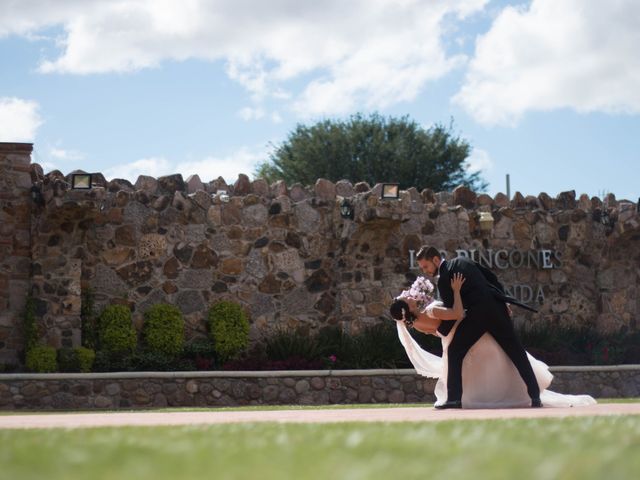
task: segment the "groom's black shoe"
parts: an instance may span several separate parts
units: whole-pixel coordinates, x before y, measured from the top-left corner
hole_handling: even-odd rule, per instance
[[[541,398],[534,398],[533,400],[532,398],[531,407],[534,408],[539,408],[543,407],[543,405],[540,399]]]
[[[455,401],[448,401],[443,404],[434,406],[435,409],[460,409],[462,408],[461,401],[457,400]]]

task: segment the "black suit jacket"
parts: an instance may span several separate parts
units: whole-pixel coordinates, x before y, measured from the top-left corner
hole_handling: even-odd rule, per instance
[[[494,273],[485,267],[465,257],[457,257],[449,261],[443,261],[439,268],[438,291],[445,307],[453,308],[453,291],[451,287],[451,278],[454,273],[460,273],[464,276],[465,280],[461,290],[461,295],[464,307],[469,315],[472,310],[480,309],[488,303],[498,302],[502,304],[508,303],[517,305],[528,310],[536,312],[536,310],[506,294],[504,288]],[[456,321],[443,321],[438,330],[444,335],[448,334]]]

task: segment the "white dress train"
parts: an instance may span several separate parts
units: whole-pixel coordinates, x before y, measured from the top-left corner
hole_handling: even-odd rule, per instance
[[[526,387],[515,366],[490,334],[486,332],[472,347],[463,360],[462,373],[463,394],[462,408],[508,408],[529,407],[531,403]],[[438,379],[435,389],[436,406],[447,401],[447,351],[460,321],[459,320],[446,337],[438,334],[442,342],[443,356],[439,357],[423,350],[409,333],[404,322],[397,322],[398,336],[418,374],[426,377]],[[561,394],[547,390],[553,377],[546,364],[527,353],[541,391],[541,401],[545,407],[568,407],[590,405],[597,403],[590,395],[579,395]]]

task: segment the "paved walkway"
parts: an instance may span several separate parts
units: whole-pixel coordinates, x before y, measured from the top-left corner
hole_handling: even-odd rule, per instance
[[[230,423],[268,422],[291,423],[369,422],[414,422],[454,420],[523,418],[558,418],[579,416],[628,415],[640,415],[640,403],[614,403],[572,408],[467,410],[436,410],[430,407],[426,408],[417,407],[379,408],[280,410],[258,411],[130,412],[88,413],[60,413],[0,415],[0,429],[109,427],[118,426],[151,426],[204,425]]]

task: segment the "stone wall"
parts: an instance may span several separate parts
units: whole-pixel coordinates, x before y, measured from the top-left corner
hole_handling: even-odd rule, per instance
[[[6,338],[19,322],[17,314],[28,281],[35,298],[44,340],[55,347],[80,345],[81,291],[92,289],[98,309],[112,302],[130,305],[138,329],[145,309],[159,301],[177,305],[186,317],[188,338],[205,334],[206,309],[216,300],[228,299],[241,303],[250,314],[253,340],[283,325],[313,334],[325,325],[340,325],[348,332],[356,332],[369,324],[385,320],[388,303],[420,273],[412,266],[411,254],[423,244],[432,244],[453,256],[458,249],[489,260],[507,287],[540,309],[538,315],[516,310],[517,323],[582,324],[602,331],[637,330],[640,307],[640,217],[635,203],[609,196],[603,201],[566,191],[554,199],[544,193],[534,196],[477,195],[461,186],[453,192],[402,190],[399,199],[380,199],[381,185],[320,180],[313,186],[272,184],[242,176],[231,186],[220,178],[204,184],[196,174],[185,181],[179,174],[157,178],[140,176],[134,185],[125,180],[107,180],[95,173],[91,190],[70,189],[71,176],[54,171],[45,175],[37,164],[31,165],[31,178],[43,201],[33,203],[29,260],[26,198],[31,187],[24,157],[12,155],[4,168],[21,174],[19,183],[2,184],[3,222],[22,228],[14,238],[12,260],[3,259],[0,282],[7,282],[7,271],[13,275],[13,306],[1,318]],[[0,339],[4,357],[16,356],[19,344]],[[4,205],[18,195],[23,200],[19,215]],[[490,212],[494,223],[487,229],[480,223],[480,214]],[[353,209],[353,217],[341,215],[340,208],[345,200]]]
[[[15,353],[22,348],[22,341],[18,318],[24,307],[29,288],[31,257],[31,200],[30,196],[32,184],[30,173],[30,156],[32,149],[32,144],[14,144],[0,143],[0,363],[15,360]]]
[[[434,403],[435,380],[422,377],[410,369],[402,370],[326,371],[300,372],[183,372],[161,373],[49,374],[0,374],[0,410],[29,409],[46,410],[181,407],[217,407],[247,405],[315,405],[357,403]],[[550,367],[554,375],[552,390],[562,393],[590,394],[598,398],[640,397],[640,365],[611,367]]]

